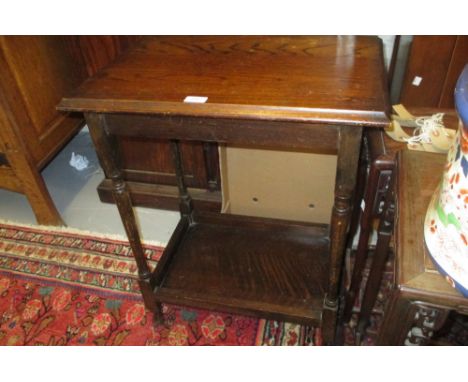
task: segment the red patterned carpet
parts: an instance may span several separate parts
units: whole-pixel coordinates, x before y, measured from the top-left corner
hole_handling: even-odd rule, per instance
[[[154,327],[152,323],[152,314],[145,311],[138,288],[135,265],[127,242],[75,232],[5,224],[0,224],[0,345],[308,345],[321,344],[320,330],[300,325],[172,306],[164,306],[165,324]],[[156,266],[162,251],[162,247],[146,246],[146,254],[152,267]]]

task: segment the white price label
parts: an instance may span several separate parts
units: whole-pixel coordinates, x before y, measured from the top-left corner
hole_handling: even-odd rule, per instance
[[[185,103],[205,103],[208,99],[208,97],[200,96],[186,96],[184,100]]]
[[[412,82],[412,85],[417,86],[419,86],[421,83],[423,79],[422,77],[416,76],[415,76]]]

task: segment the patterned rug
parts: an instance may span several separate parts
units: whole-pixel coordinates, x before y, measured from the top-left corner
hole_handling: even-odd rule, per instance
[[[152,313],[145,311],[137,282],[137,269],[127,242],[94,234],[62,229],[24,226],[0,222],[0,345],[321,345],[321,335],[319,329],[293,324],[236,315],[164,305],[165,323],[154,328],[152,322]],[[145,252],[151,266],[155,268],[164,248],[155,245],[145,245]]]

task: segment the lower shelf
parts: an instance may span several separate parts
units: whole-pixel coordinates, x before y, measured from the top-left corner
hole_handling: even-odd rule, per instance
[[[155,296],[157,301],[203,308],[227,311],[237,313],[258,315],[262,317],[311,324],[320,322],[328,272],[328,251],[329,243],[326,237],[327,226],[304,226],[297,223],[222,214],[200,214],[195,223],[189,224],[187,218],[182,219],[163,255],[155,273]]]

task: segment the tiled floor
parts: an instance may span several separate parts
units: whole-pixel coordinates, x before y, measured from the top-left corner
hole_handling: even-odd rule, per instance
[[[103,171],[99,164],[86,126],[51,162],[42,172],[43,177],[54,201],[65,223],[70,227],[99,233],[126,236],[116,206],[112,204],[102,203],[99,199],[96,188],[103,178]],[[143,240],[163,243],[167,242],[179,219],[179,213],[175,212],[137,207],[136,212],[142,234]],[[20,194],[0,189],[0,219],[27,224],[36,224],[36,220],[26,197]],[[81,171],[77,170],[69,165],[72,152],[85,156],[89,161],[89,167]]]

